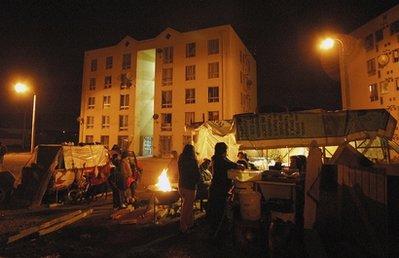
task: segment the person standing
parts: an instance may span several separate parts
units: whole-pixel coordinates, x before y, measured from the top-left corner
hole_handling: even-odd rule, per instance
[[[3,167],[4,161],[4,156],[6,155],[7,151],[7,147],[0,142],[0,168],[2,171]]]
[[[198,164],[196,157],[194,146],[190,144],[186,144],[181,155],[179,156],[178,163],[179,178],[178,182],[179,186],[179,192],[181,196],[182,200],[182,205],[180,219],[180,231],[185,234],[193,224],[193,204],[195,199],[196,193],[196,188],[198,183],[200,179],[200,174]]]
[[[232,186],[232,182],[228,177],[228,169],[239,169],[243,170],[245,166],[230,161],[227,157],[227,152],[228,146],[223,142],[218,142],[215,146],[215,153],[212,159],[212,164],[213,176],[210,187],[209,191],[209,195],[207,211],[207,217],[212,231],[216,232],[218,225],[221,223],[227,200],[228,193]]]
[[[121,172],[121,162],[118,156],[118,154],[114,154],[112,157],[111,162],[112,163],[110,177],[109,175],[108,181],[113,193],[113,207],[114,209],[123,208],[124,206],[124,197],[122,192],[124,188],[122,175]]]
[[[131,194],[130,185],[132,182],[132,171],[130,165],[129,155],[128,151],[123,151],[121,157],[121,172],[123,179],[123,186],[124,186],[123,190],[125,201],[126,202],[131,202],[132,195]]]

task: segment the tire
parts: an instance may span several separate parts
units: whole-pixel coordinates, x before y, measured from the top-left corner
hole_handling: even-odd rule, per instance
[[[72,189],[74,190],[70,190],[67,195],[67,200],[71,203],[78,203],[82,200],[83,194],[81,190],[77,189]]]

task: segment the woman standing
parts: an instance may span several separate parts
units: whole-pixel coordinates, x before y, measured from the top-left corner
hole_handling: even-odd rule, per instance
[[[215,153],[212,159],[213,176],[210,187],[209,192],[208,207],[207,212],[207,216],[212,230],[216,232],[218,225],[222,219],[228,195],[228,193],[232,186],[232,182],[228,177],[227,173],[229,169],[244,169],[244,166],[238,164],[231,161],[227,158],[227,145],[223,142],[218,142],[215,146]]]
[[[182,200],[182,205],[180,219],[180,230],[182,233],[186,233],[193,223],[193,204],[195,199],[196,193],[196,187],[200,179],[200,175],[194,147],[193,145],[187,144],[184,148],[182,153],[179,157],[178,163],[179,179],[179,192],[181,196]]]

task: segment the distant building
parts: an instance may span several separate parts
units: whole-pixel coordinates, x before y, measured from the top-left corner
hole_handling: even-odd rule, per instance
[[[187,124],[204,121],[231,119],[236,113],[254,112],[257,106],[256,62],[231,26],[227,25],[186,32],[181,32],[168,28],[154,38],[140,41],[128,36],[121,40],[117,45],[85,52],[84,62],[80,125],[80,142],[100,142],[107,145],[119,144],[142,155],[153,154],[159,156],[167,155],[173,150],[180,152],[185,144],[192,141],[190,134],[186,129]]]
[[[399,121],[399,5],[397,5],[357,29],[350,35],[357,39],[350,44],[343,43],[345,50],[350,52],[347,57],[347,65],[349,88],[348,86],[349,100],[348,109],[386,108]],[[399,141],[399,132],[397,129],[393,140]]]

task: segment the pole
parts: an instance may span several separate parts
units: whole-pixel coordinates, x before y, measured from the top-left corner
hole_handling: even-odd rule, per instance
[[[31,153],[33,153],[35,145],[35,124],[36,108],[36,94],[34,94],[33,97],[33,103],[32,120],[31,137]]]
[[[344,42],[339,39],[335,40],[340,44],[339,55],[339,64],[340,74],[341,94],[341,101],[342,109],[346,110],[351,108],[350,107],[349,88],[349,84],[347,70],[347,59]]]

